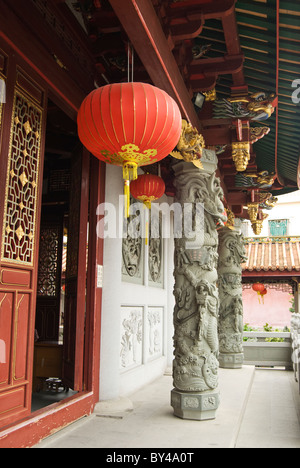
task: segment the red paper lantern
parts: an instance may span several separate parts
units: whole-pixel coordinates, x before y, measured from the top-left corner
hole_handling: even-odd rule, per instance
[[[165,192],[165,184],[162,178],[158,176],[150,174],[144,174],[139,176],[136,180],[132,181],[130,185],[130,190],[133,197],[138,200],[143,202],[147,208],[151,209],[151,202],[156,200],[162,197]]]
[[[267,293],[268,292],[264,285],[261,283],[257,283],[253,285],[252,288],[256,293],[257,291],[259,302],[261,297],[264,304],[264,297]]]
[[[260,294],[261,292],[265,290],[265,286],[263,284],[259,283],[255,283],[252,287],[252,289],[256,292]]]
[[[258,293],[262,299],[263,305],[264,303],[264,298],[265,296],[268,292],[266,288],[263,290],[263,291]]]
[[[83,102],[78,114],[78,131],[79,137],[84,146],[95,156],[106,163],[123,166],[123,177],[125,181],[125,193],[129,199],[129,181],[137,179],[137,167],[147,165],[161,160],[167,156],[177,145],[181,135],[182,123],[181,113],[177,104],[167,93],[160,89],[144,83],[119,83],[105,86],[91,92]]]

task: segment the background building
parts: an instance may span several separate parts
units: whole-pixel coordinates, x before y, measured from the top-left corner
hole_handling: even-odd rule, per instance
[[[262,232],[259,236],[254,234],[249,221],[245,221],[242,226],[243,232],[246,237],[247,247],[250,257],[244,266],[244,275],[257,275],[257,280],[263,282],[267,280],[268,293],[264,298],[264,303],[255,292],[244,285],[243,297],[244,307],[244,321],[255,327],[262,327],[267,323],[272,326],[282,328],[290,326],[291,313],[289,309],[293,307],[291,303],[294,299],[294,289],[297,283],[297,277],[300,267],[299,247],[300,243],[300,191],[280,196],[276,205],[269,213],[269,217],[264,224]],[[270,282],[270,274],[275,275],[280,282]],[[294,280],[289,276],[294,269]],[[286,283],[284,278],[289,279]]]

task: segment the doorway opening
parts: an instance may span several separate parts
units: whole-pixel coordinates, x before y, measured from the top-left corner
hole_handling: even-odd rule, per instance
[[[81,302],[81,323],[85,323],[86,287],[79,293],[78,286],[78,275],[86,283],[87,261],[79,263],[81,241],[85,241],[87,260],[88,244],[88,220],[87,213],[82,214],[82,196],[81,185],[83,174],[82,169],[83,151],[77,135],[77,125],[50,99],[48,104],[41,216],[40,225],[40,239],[37,290],[32,400],[32,412],[45,407],[69,397],[83,389],[83,383],[80,378],[75,381],[75,367],[76,339],[78,323],[77,318]],[[81,233],[86,218],[85,235]],[[85,207],[88,212],[88,199]],[[81,367],[83,368],[83,353]],[[83,336],[81,342],[85,342]]]

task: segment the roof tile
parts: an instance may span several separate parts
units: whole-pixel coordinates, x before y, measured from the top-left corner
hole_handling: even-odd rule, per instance
[[[242,265],[243,271],[294,271],[292,270],[300,271],[300,237],[292,237],[288,238],[259,238],[246,241],[246,249],[248,257],[247,262]]]

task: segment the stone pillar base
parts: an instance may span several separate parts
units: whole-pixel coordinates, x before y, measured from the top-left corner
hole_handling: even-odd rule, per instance
[[[244,354],[242,353],[230,353],[226,354],[220,353],[218,358],[219,362],[219,367],[221,368],[234,369],[239,369],[243,367],[244,358]]]
[[[217,390],[209,392],[197,393],[191,393],[181,392],[174,388],[171,393],[171,405],[174,410],[174,415],[182,419],[203,421],[206,420],[216,419],[216,412],[219,406],[220,402],[220,398],[219,393]]]

